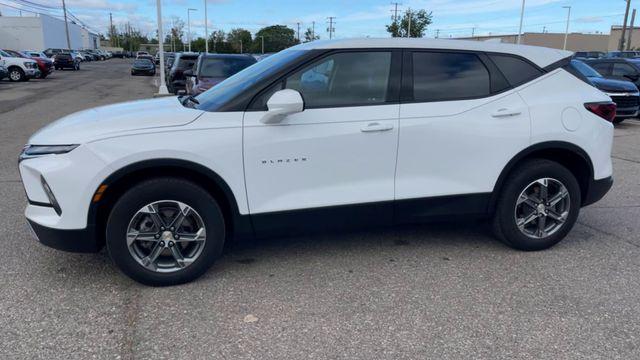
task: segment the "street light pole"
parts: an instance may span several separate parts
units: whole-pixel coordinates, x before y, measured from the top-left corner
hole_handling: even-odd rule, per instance
[[[525,1],[527,0],[522,0],[522,4],[521,8],[520,19],[518,35],[517,40],[517,44],[521,44],[522,31],[523,21],[525,6]]]
[[[191,38],[190,21],[190,12],[193,11],[197,11],[197,9],[189,8],[187,9],[188,17],[188,44],[188,51],[191,52]]]
[[[208,44],[209,40],[208,26],[207,13],[207,0],[204,0],[204,8],[205,28],[205,53],[209,53],[209,48]]]
[[[70,52],[72,48],[71,47],[70,39],[68,25],[67,14],[65,0],[62,0],[63,10],[64,14],[65,28],[67,44],[69,50]]]
[[[158,93],[160,95],[168,95],[169,93],[166,85],[165,78],[164,54],[163,37],[162,13],[161,10],[161,0],[157,0],[157,10],[158,32],[159,54],[160,80],[160,83]]]
[[[566,26],[565,33],[564,41],[563,50],[566,50],[567,44],[568,35],[569,29],[570,18],[571,10],[571,6],[564,6],[562,7],[568,9],[567,16]]]

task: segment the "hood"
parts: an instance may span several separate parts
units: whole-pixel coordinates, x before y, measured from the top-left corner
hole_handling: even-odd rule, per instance
[[[588,78],[595,87],[604,92],[638,92],[638,89],[635,84],[629,81],[615,80],[611,79],[592,77]]]
[[[64,117],[42,128],[29,139],[29,144],[45,145],[68,144],[81,144],[108,137],[124,135],[138,130],[178,126],[185,125],[197,119],[204,111],[182,106],[177,97],[172,96],[155,99],[134,101],[104,106],[82,111]]]

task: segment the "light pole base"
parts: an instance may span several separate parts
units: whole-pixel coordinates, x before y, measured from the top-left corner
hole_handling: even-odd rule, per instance
[[[154,94],[154,97],[165,96],[174,95],[170,93],[169,92],[167,86],[164,84],[163,84],[159,86],[158,93]]]

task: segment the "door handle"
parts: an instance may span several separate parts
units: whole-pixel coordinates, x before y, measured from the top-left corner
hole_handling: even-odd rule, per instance
[[[379,132],[388,131],[393,129],[393,125],[381,124],[377,122],[373,122],[375,123],[371,123],[366,126],[361,128],[362,133],[363,132]]]
[[[523,112],[521,110],[502,108],[501,108],[491,114],[492,117],[496,118],[509,117],[519,115]]]

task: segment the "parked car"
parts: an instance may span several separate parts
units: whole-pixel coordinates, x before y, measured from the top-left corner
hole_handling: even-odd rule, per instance
[[[574,53],[574,58],[579,59],[595,59],[602,58],[606,57],[606,53],[599,51],[580,51]]]
[[[167,52],[169,53],[165,53],[165,71],[168,73],[172,66],[175,59],[176,53],[175,53]]]
[[[223,54],[201,54],[193,68],[183,72],[186,79],[186,84],[185,86],[187,94],[197,95],[207,90],[218,83],[244,69],[256,63],[258,61],[251,56],[245,55]]]
[[[594,69],[584,62],[575,59],[571,61],[571,67],[579,73],[577,76],[583,76],[585,81],[602,91],[612,99],[617,104],[616,116],[613,122],[619,123],[629,118],[634,118],[638,116],[640,105],[640,94],[636,85],[629,81],[614,80],[605,78]]]
[[[158,51],[154,57],[154,63],[157,65],[159,65],[160,61],[160,54]]]
[[[0,49],[0,61],[4,61],[5,66],[9,72],[8,76],[10,81],[27,81],[32,78],[39,77],[41,73],[35,60],[11,55]]]
[[[486,42],[390,38],[386,39],[343,39],[301,44],[264,59],[196,97],[169,97],[105,106],[67,116],[33,134],[20,156],[19,169],[28,199],[26,217],[38,239],[45,245],[71,251],[97,252],[105,242],[114,263],[128,276],[147,285],[168,285],[188,282],[203,274],[221,253],[225,243],[242,236],[264,236],[350,227],[412,223],[456,215],[490,217],[497,237],[512,247],[524,250],[545,250],[562,240],[574,226],[581,208],[600,200],[612,186],[612,149],[615,106],[606,95],[564,69],[573,53],[553,49]]]
[[[135,58],[138,59],[142,59],[151,60],[149,61],[154,62],[154,57],[151,55],[139,55]]]
[[[33,58],[40,58],[45,59],[49,59],[51,58],[42,52],[33,50],[26,50],[21,52],[24,53],[28,55]]]
[[[67,68],[74,70],[80,70],[80,60],[74,57],[69,53],[59,53],[53,56],[54,66],[56,70],[61,70]]]
[[[68,53],[72,50],[69,49],[55,48],[49,48],[43,51],[43,52],[46,56],[50,58],[59,53]]]
[[[48,59],[44,58],[37,57],[33,57],[26,53],[12,50],[8,49],[2,49],[7,53],[12,56],[20,58],[31,59],[37,62],[39,72],[37,78],[45,79],[52,71],[53,73],[52,61]]]
[[[123,51],[117,51],[113,52],[113,57],[116,58],[124,58],[126,57],[126,53]]]
[[[640,52],[636,51],[611,51],[607,53],[606,53],[604,57],[607,58],[635,58],[639,56],[640,56]]]
[[[182,90],[186,90],[186,79],[184,75],[184,71],[192,69],[198,58],[199,54],[195,53],[178,53],[175,58],[169,71],[168,72],[166,82],[169,91],[177,95]]]
[[[585,62],[599,73],[606,78],[617,80],[629,81],[633,82],[636,86],[640,86],[640,62],[631,59],[615,58],[609,58],[605,59],[586,60]]]
[[[131,70],[131,75],[136,75],[140,74],[147,75],[151,75],[151,76],[155,75],[156,69],[155,65],[152,60],[145,58],[140,57],[134,61]]]
[[[8,71],[4,64],[4,61],[0,61],[0,80],[2,80],[7,77],[8,77],[9,72]]]
[[[85,61],[94,61],[98,60],[97,56],[96,55],[84,50],[80,52],[84,55]]]
[[[137,51],[135,54],[136,57],[138,57],[142,55],[151,55],[146,51]]]
[[[92,49],[88,49],[87,52],[93,55],[96,61],[101,60],[99,61],[103,61],[106,60],[106,56],[98,51],[99,50]]]

